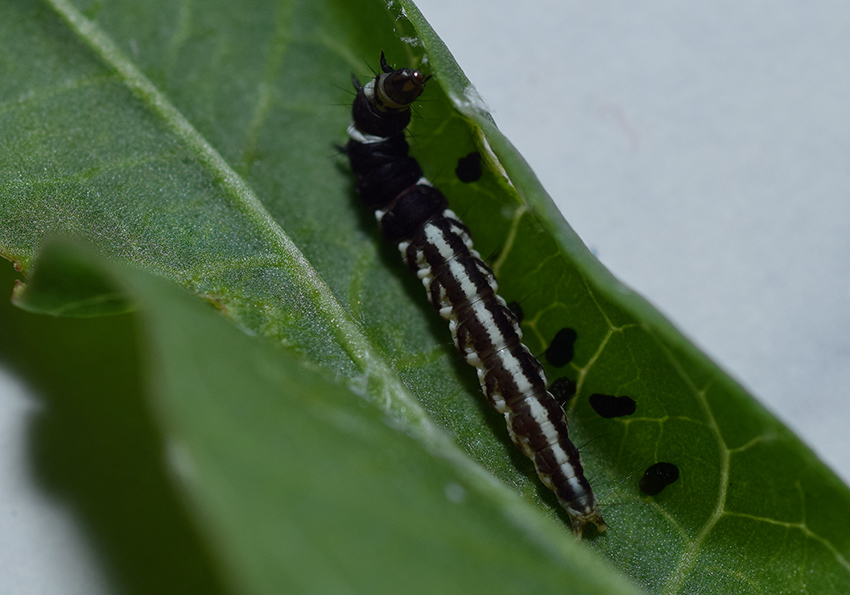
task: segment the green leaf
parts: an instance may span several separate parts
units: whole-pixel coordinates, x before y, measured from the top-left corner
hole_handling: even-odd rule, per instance
[[[168,469],[185,491],[193,514],[223,563],[213,574],[223,573],[234,592],[378,592],[469,593],[480,589],[499,594],[525,590],[556,593],[569,584],[579,593],[633,592],[604,562],[552,523],[536,517],[530,507],[515,495],[472,472],[461,473],[464,463],[451,445],[426,445],[410,436],[379,408],[362,399],[321,370],[271,342],[244,334],[217,314],[213,308],[162,279],[102,259],[85,250],[59,243],[48,248],[40,259],[38,276],[25,294],[40,301],[39,286],[48,287],[71,275],[87,278],[101,277],[101,284],[133,297],[140,307],[139,326],[146,355],[154,416],[161,428],[162,444],[147,444],[145,462],[158,459],[163,449]],[[94,414],[105,405],[91,401],[87,410]]]
[[[366,401],[383,410],[435,459],[422,473],[454,473],[453,481],[483,494],[480,514],[510,534],[517,519],[513,499],[488,481],[473,460],[522,494],[537,510],[522,517],[529,541],[543,542],[547,551],[568,551],[552,528],[567,519],[510,443],[500,418],[484,406],[473,373],[451,351],[446,329],[429,308],[417,280],[408,278],[393,248],[382,245],[370,215],[358,207],[346,165],[332,147],[344,141],[351,94],[346,88],[351,70],[366,78],[381,49],[395,65],[421,65],[433,75],[410,129],[416,157],[470,227],[481,254],[492,254],[504,298],[523,302],[525,335],[533,352],[541,353],[558,330],[568,325],[578,332],[575,357],[567,369],[548,369],[551,378],[570,376],[580,387],[567,412],[611,530],[587,542],[640,584],[657,592],[830,592],[850,589],[850,492],[795,438],[637,295],[621,285],[594,259],[558,213],[522,159],[495,127],[452,57],[410,1],[401,3],[409,20],[383,2],[351,1],[179,3],[9,0],[0,6],[0,50],[3,56],[0,251],[30,276],[40,246],[53,234],[82,236],[103,254],[172,280],[210,302],[263,346],[266,338],[282,344],[300,359],[331,373]],[[52,275],[19,294],[19,304],[38,310],[87,315],[126,307],[111,289],[83,270],[75,276]],[[226,542],[243,518],[215,501],[223,495],[215,486],[183,480],[235,576],[252,576],[250,550]],[[637,489],[644,469],[656,461],[674,462],[681,478],[653,498]],[[590,394],[630,395],[638,404],[634,416],[600,419],[587,402]],[[462,184],[452,175],[457,159],[476,149],[485,156],[485,176],[473,185]],[[159,396],[156,410],[166,438],[190,431],[174,422],[183,404]],[[223,433],[246,458],[255,447],[235,420]],[[343,436],[316,455],[325,460],[349,447]],[[178,372],[175,381],[196,390],[210,387]],[[465,534],[448,530],[439,539],[458,548]],[[472,567],[488,553],[473,548],[462,561]],[[435,490],[441,482],[422,479],[422,491]],[[165,331],[158,325],[149,345],[155,346]],[[504,521],[481,510],[501,507]],[[255,577],[245,582],[258,589],[269,584]],[[423,523],[413,507],[409,528]],[[324,402],[334,410],[346,399]],[[135,285],[130,297],[143,300]]]

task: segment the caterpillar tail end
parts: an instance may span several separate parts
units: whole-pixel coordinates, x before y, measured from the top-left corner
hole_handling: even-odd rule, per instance
[[[578,539],[582,538],[585,527],[589,524],[594,524],[598,533],[602,533],[607,529],[607,525],[603,519],[598,509],[589,513],[573,516],[571,518],[571,522],[573,533]]]

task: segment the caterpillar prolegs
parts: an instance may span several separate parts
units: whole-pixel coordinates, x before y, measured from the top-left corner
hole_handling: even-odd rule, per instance
[[[606,528],[595,497],[585,477],[578,451],[569,438],[565,411],[548,391],[544,369],[522,342],[522,332],[518,321],[499,294],[495,276],[474,249],[468,229],[448,207],[446,197],[425,178],[419,165],[409,154],[404,131],[411,117],[410,105],[420,96],[428,79],[421,71],[408,68],[392,69],[381,54],[381,72],[364,86],[353,76],[357,93],[352,110],[353,121],[348,131],[350,138],[344,150],[357,177],[357,190],[365,205],[374,210],[381,231],[388,240],[396,244],[406,265],[422,280],[431,303],[448,322],[457,349],[469,364],[476,368],[481,387],[491,407],[504,416],[511,439],[522,452],[533,461],[541,481],[554,492],[570,517],[573,531],[580,537],[587,523],[594,523],[600,532]]]

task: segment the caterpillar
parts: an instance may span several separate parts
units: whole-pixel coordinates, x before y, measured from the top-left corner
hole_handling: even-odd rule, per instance
[[[374,210],[382,235],[398,247],[405,264],[416,274],[426,288],[429,301],[448,322],[455,345],[468,364],[475,366],[481,387],[491,407],[504,416],[512,442],[533,462],[540,480],[553,492],[570,517],[573,532],[580,538],[588,522],[594,524],[600,533],[606,528],[595,497],[584,473],[579,453],[568,437],[568,426],[564,410],[548,390],[546,376],[542,366],[523,343],[520,324],[499,294],[495,275],[474,249],[469,230],[449,208],[446,197],[424,177],[420,166],[410,154],[405,131],[411,117],[411,104],[420,96],[430,77],[413,68],[392,69],[381,53],[380,72],[364,86],[352,75],[356,95],[352,108],[352,122],[348,129],[349,141],[343,149],[356,176],[356,189],[364,205]]]

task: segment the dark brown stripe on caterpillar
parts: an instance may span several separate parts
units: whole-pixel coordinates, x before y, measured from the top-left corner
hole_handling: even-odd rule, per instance
[[[548,391],[544,369],[523,344],[520,323],[497,292],[498,286],[494,274],[473,248],[468,229],[448,207],[447,199],[423,177],[420,166],[408,153],[404,130],[410,119],[410,105],[420,96],[429,77],[414,69],[392,69],[381,54],[381,73],[364,86],[353,78],[357,94],[352,110],[353,118],[345,150],[357,179],[357,189],[364,203],[374,210],[384,236],[398,247],[406,264],[423,282],[430,302],[449,323],[455,345],[467,362],[476,368],[481,387],[490,405],[504,417],[512,440],[534,463],[541,481],[552,491],[569,514],[574,532],[580,536],[589,522],[602,531],[606,528],[594,495],[584,475],[580,455],[569,438],[565,411]]]

